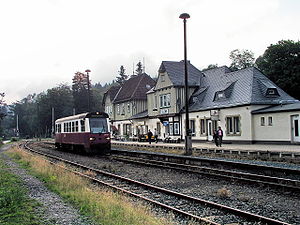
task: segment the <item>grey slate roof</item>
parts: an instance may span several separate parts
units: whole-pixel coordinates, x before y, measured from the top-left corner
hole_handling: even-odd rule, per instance
[[[147,99],[146,92],[147,92],[155,85],[155,81],[148,75],[145,73],[138,75],[133,77],[128,80],[122,85],[120,90],[117,94],[115,100],[114,98],[114,103],[119,103],[131,100],[145,100]]]
[[[168,75],[170,79],[173,84],[173,86],[184,86],[184,61],[177,62],[173,61],[163,61],[159,69],[159,72],[167,72]],[[187,63],[188,67],[188,84],[190,87],[194,86],[198,86],[202,75],[203,75],[202,72],[195,67],[189,62]]]
[[[210,109],[231,107],[244,105],[257,104],[277,105],[283,103],[298,101],[290,96],[271,81],[256,68],[252,67],[232,72],[225,66],[217,68],[207,70],[203,72],[205,76],[199,85],[199,89],[196,90],[192,96],[189,111],[198,111]],[[268,88],[276,88],[278,92],[279,96],[266,96],[264,90]],[[217,92],[223,92],[226,97],[219,100],[215,99]]]
[[[253,114],[270,113],[278,112],[291,111],[300,111],[300,102],[298,101],[299,102],[289,104],[272,106],[257,110],[252,111],[251,113]]]
[[[113,86],[111,87],[104,93],[102,101],[102,105],[106,104],[105,103],[105,99],[108,97],[109,97],[111,102],[113,102],[113,101],[116,96],[118,92],[121,87],[122,86],[116,85],[118,86]]]

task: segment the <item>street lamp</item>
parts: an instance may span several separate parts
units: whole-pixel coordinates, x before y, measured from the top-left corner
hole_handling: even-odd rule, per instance
[[[84,71],[87,73],[87,78],[88,92],[88,112],[90,112],[90,87],[89,76],[89,72],[90,72],[92,71],[88,69]]]
[[[192,153],[192,143],[189,126],[189,109],[188,105],[189,101],[188,97],[188,76],[187,59],[187,55],[186,36],[186,20],[191,17],[190,16],[188,13],[183,13],[178,17],[182,19],[183,19],[184,27],[184,55],[185,83],[184,87],[185,93],[185,136],[185,154],[187,155],[191,155]]]

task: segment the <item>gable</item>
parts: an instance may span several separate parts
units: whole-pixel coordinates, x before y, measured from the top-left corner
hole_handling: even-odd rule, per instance
[[[155,81],[148,75],[144,73],[139,75],[138,75],[131,78],[124,83],[118,93],[114,101],[114,103],[118,103],[133,100],[147,100],[146,93],[155,85]]]

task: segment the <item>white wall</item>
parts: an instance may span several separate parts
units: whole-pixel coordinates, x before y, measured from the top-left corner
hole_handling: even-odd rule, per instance
[[[255,114],[253,115],[254,133],[254,140],[259,141],[285,141],[290,142],[292,139],[291,116],[294,115],[300,114],[300,111],[295,111],[293,112],[283,112],[273,113]],[[268,126],[268,117],[272,117],[272,122],[273,120],[272,126]],[[261,117],[265,117],[265,126],[261,126]]]

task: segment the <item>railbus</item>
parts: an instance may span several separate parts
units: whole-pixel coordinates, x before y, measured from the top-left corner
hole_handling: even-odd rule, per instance
[[[76,151],[79,150],[88,153],[101,154],[105,154],[110,153],[111,147],[111,139],[109,121],[109,117],[107,113],[103,112],[92,112],[88,113],[84,113],[66,117],[55,120],[55,145],[57,149],[68,149]]]

